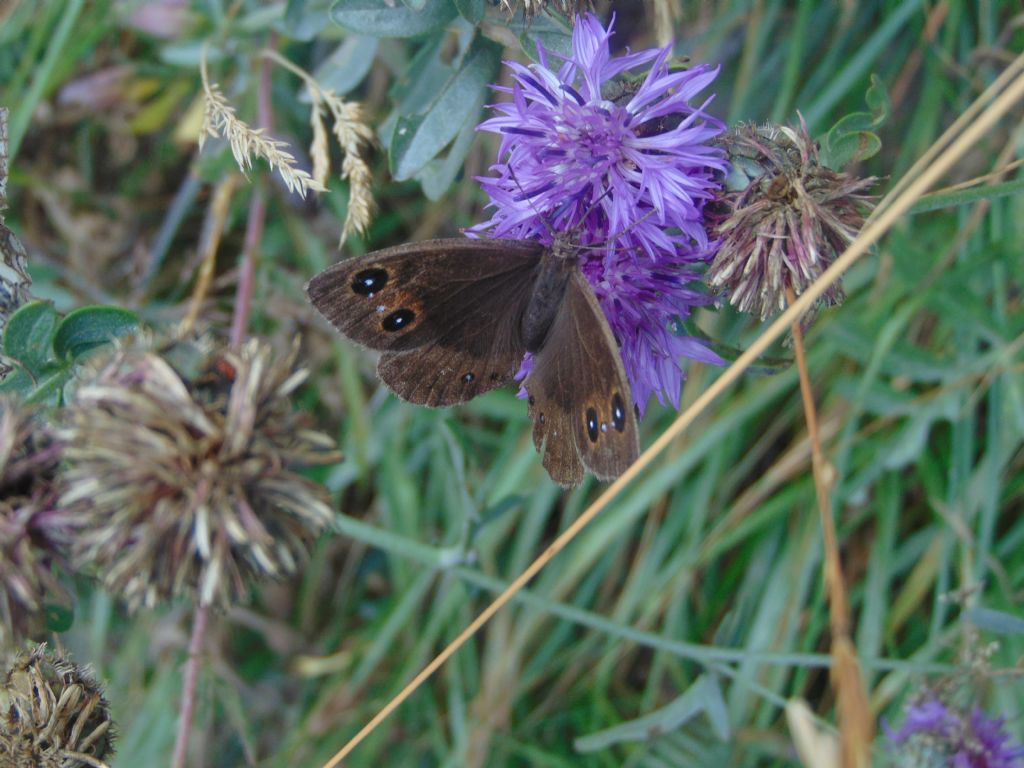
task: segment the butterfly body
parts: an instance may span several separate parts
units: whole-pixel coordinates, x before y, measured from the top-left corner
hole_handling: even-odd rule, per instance
[[[533,353],[533,368],[524,381],[536,448],[543,453],[543,464],[555,481],[565,486],[578,485],[587,469],[602,480],[618,476],[638,455],[637,427],[628,384],[616,342],[598,301],[579,267],[578,249],[564,233],[550,247],[531,241],[454,238],[400,245],[336,264],[311,279],[306,289],[313,305],[348,338],[382,353],[377,366],[380,379],[406,401],[429,406],[451,406],[512,382],[527,352]]]
[[[540,260],[530,299],[521,322],[526,352],[535,353],[541,349],[562,304],[568,286],[574,272],[579,272],[577,251],[566,247],[557,239],[555,244],[549,249],[542,249]]]

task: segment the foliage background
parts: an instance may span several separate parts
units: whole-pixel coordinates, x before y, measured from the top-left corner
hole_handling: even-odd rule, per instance
[[[707,413],[465,649],[358,749],[350,765],[790,765],[795,761],[780,705],[801,696],[826,720],[833,716],[820,538],[795,373],[783,348]],[[482,201],[472,176],[484,173],[496,147],[471,131],[500,55],[516,57],[522,24],[481,3],[427,0],[425,13],[448,15],[441,31],[414,38],[360,36],[330,21],[374,2],[192,2],[170,36],[139,29],[138,3],[54,1],[0,6],[0,102],[12,108],[11,225],[28,247],[35,294],[65,312],[92,302],[127,307],[155,326],[182,318],[197,269],[196,245],[211,186],[235,168],[223,148],[196,153],[199,55],[208,40],[211,73],[244,119],[254,117],[259,49],[269,45],[364,107],[384,147],[371,156],[379,212],[365,238],[350,238],[345,254],[456,232],[480,219]],[[300,582],[258,588],[252,602],[214,620],[200,690],[194,765],[319,766],[480,610],[599,490],[593,482],[564,495],[547,479],[533,450],[525,408],[511,390],[493,393],[457,410],[433,411],[401,404],[375,382],[370,356],[335,338],[303,300],[304,280],[331,262],[347,195],[337,179],[318,201],[296,199],[259,167],[248,176],[269,193],[251,329],[285,343],[298,332],[312,377],[299,402],[335,433],[348,458],[323,476],[341,506],[339,532],[321,540]],[[1023,657],[1024,636],[1007,616],[1020,616],[1024,574],[1023,200],[996,180],[975,199],[909,217],[846,277],[846,305],[820,313],[809,332],[809,358],[828,453],[838,473],[834,499],[860,654],[874,711],[896,721],[905,698],[954,666],[964,645],[1000,641],[990,666],[1005,672]],[[887,189],[1023,47],[1018,4],[873,0],[835,4],[735,1],[619,4],[618,40],[635,48],[654,45],[657,14],[671,9],[678,54],[722,65],[714,110],[722,119],[792,121],[798,108],[815,135],[864,105],[872,74],[891,96],[891,115],[877,130],[883,151],[856,172],[882,176]],[[127,618],[107,595],[82,582],[73,626],[58,639],[105,680],[121,733],[116,766],[165,764],[172,745],[190,613],[184,604]],[[228,327],[251,186],[235,194],[204,323],[219,333]],[[275,132],[301,152],[309,143],[308,110],[295,77],[277,67],[271,84]],[[976,148],[951,182],[988,174],[1022,154],[1020,112]],[[975,676],[963,683],[1023,739],[1022,682],[1006,673]],[[389,140],[400,120],[418,130],[453,71],[470,83],[445,102],[450,124],[413,133],[442,152],[432,163]],[[628,723],[676,700],[707,672],[700,701],[709,708],[720,690],[725,716],[700,713],[680,728],[662,711],[666,732]],[[697,325],[724,350],[746,346],[758,325],[724,308],[699,314]],[[521,39],[558,44],[558,23],[541,16]],[[695,366],[684,388],[685,405],[719,372]],[[642,424],[645,445],[674,417],[656,405]],[[966,588],[973,615],[945,595]],[[466,144],[463,164],[444,138]]]

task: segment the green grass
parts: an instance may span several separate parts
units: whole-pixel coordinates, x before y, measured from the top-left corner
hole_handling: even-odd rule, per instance
[[[456,656],[356,750],[348,766],[796,766],[782,705],[803,697],[824,721],[835,721],[820,531],[795,367],[750,373],[711,408]],[[192,745],[208,765],[319,766],[380,709],[599,493],[596,482],[563,494],[547,478],[533,449],[525,406],[509,389],[453,410],[433,411],[403,404],[376,383],[369,357],[329,332],[302,299],[302,283],[330,261],[345,197],[333,191],[317,215],[286,200],[260,167],[249,176],[272,191],[254,303],[253,331],[283,339],[304,333],[304,361],[314,372],[299,401],[337,438],[347,460],[322,475],[343,513],[334,535],[323,537],[298,581],[259,588],[250,605],[213,617]],[[808,330],[809,364],[828,456],[838,475],[832,496],[855,623],[854,635],[875,713],[897,722],[905,699],[956,668],[968,624],[947,592],[974,587],[971,604],[1021,616],[1024,591],[1024,229],[1024,202],[1013,174],[966,197],[944,198],[940,209],[909,215],[845,278],[846,304],[820,313]],[[192,256],[208,196],[187,173],[214,183],[232,168],[223,158],[194,160],[194,148],[171,137],[198,89],[197,46],[208,37],[232,45],[210,61],[224,90],[247,119],[254,117],[253,59],[285,5],[202,3],[184,41],[161,41],[126,30],[110,3],[20,3],[0,13],[0,103],[12,108],[11,227],[29,244],[37,295],[59,297],[62,312],[98,299],[131,308],[155,325],[182,316],[196,265]],[[683,4],[678,49],[696,61],[722,62],[715,107],[727,120],[793,121],[799,109],[815,136],[863,104],[872,73],[893,98],[891,114],[879,130],[883,151],[856,172],[881,176],[883,193],[1023,47],[1022,32],[1008,29],[1017,4],[872,0],[848,4],[736,2]],[[114,767],[170,764],[190,615],[185,604],[126,617],[109,596],[82,581],[73,629],[56,638],[104,679],[122,737]],[[352,254],[414,238],[448,235],[476,220],[481,200],[471,176],[485,171],[494,148],[479,137],[463,177],[440,202],[427,202],[414,182],[391,182],[382,153],[372,159],[380,211],[365,241],[345,249]],[[131,133],[131,113],[61,107],[54,98],[74,76],[114,64],[128,64],[132,83],[156,82],[134,109],[144,110],[177,82],[190,87],[151,130]],[[681,695],[704,673],[720,685],[730,736],[722,742],[702,714],[682,727],[580,753],[573,742],[660,710]],[[962,685],[1024,741],[1024,682],[1004,672],[1024,655],[1024,636],[981,629],[980,642],[1000,641],[989,666],[1004,673]],[[378,127],[390,109],[387,90],[415,43],[383,42],[369,79],[347,97],[365,100],[371,124]],[[982,175],[1020,156],[1020,107],[957,167],[950,182]],[[745,348],[760,325],[725,308],[699,316],[700,328],[721,347]],[[275,70],[273,101],[277,129],[309,140],[295,81]],[[280,35],[276,45],[288,58],[312,70],[343,33],[330,25],[311,43]],[[220,257],[221,276],[240,250],[250,189],[235,199]],[[221,283],[205,322],[223,333],[229,325],[233,291]],[[130,241],[113,253],[89,225],[97,217],[129,228]],[[642,424],[642,445],[650,444],[676,414],[655,404]],[[685,384],[683,403],[691,402],[721,371],[696,366]],[[72,217],[73,227],[54,224],[57,209]],[[880,738],[873,753],[882,765],[888,756]],[[59,189],[56,208],[43,194]],[[125,85],[117,103],[135,98]]]

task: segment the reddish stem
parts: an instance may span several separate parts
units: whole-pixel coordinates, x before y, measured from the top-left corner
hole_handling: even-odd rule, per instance
[[[230,338],[231,346],[240,347],[247,335],[252,298],[254,290],[257,256],[264,226],[266,206],[263,191],[256,187],[250,202],[243,254],[235,300],[235,305]]]
[[[248,334],[248,327],[252,300],[254,289],[257,258],[265,223],[266,203],[262,188],[256,186],[251,200],[247,222],[242,261],[237,289],[230,341],[233,347],[240,346]],[[272,133],[271,84],[271,61],[266,58],[261,58],[257,98],[257,126],[267,134]],[[270,47],[274,46],[275,38],[270,38]]]
[[[199,674],[200,658],[209,615],[209,606],[198,604],[193,617],[192,633],[189,646],[188,656],[184,671],[182,696],[180,704],[178,728],[171,768],[185,768],[187,752],[193,717],[196,692]]]

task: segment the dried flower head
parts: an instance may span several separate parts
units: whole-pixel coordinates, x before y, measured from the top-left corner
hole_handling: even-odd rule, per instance
[[[307,374],[293,369],[296,351],[277,361],[268,346],[253,340],[240,351],[206,351],[186,343],[158,354],[141,343],[121,345],[91,367],[68,406],[66,424],[61,430],[66,460],[62,501],[77,529],[70,546],[74,564],[93,569],[108,588],[122,595],[130,609],[180,595],[194,595],[203,604],[229,605],[244,598],[253,578],[294,574],[312,539],[334,518],[323,487],[294,472],[293,466],[337,460],[329,437],[304,427],[302,418],[293,411],[289,398]],[[182,345],[192,353],[181,355]]]
[[[969,712],[942,701],[934,694],[929,694],[908,706],[903,726],[896,732],[883,723],[889,742],[899,758],[899,765],[909,768],[924,768],[928,766],[951,766],[955,768],[1022,768],[1024,764],[1024,746],[1012,743],[1011,737],[1003,730],[1004,718],[990,718],[977,706],[971,707]]]
[[[0,768],[23,768],[27,766],[42,768],[104,768],[114,752],[115,731],[108,704],[99,685],[86,670],[66,658],[48,653],[44,645],[29,653],[20,655],[8,670],[0,691]]]
[[[17,237],[4,223],[3,210],[7,208],[6,188],[8,172],[8,109],[0,106],[0,335],[5,327],[8,317],[29,300],[30,296],[31,279],[27,271],[27,260],[24,248]],[[0,381],[6,374],[8,369],[0,357]]]
[[[496,175],[479,179],[495,212],[490,220],[472,230],[475,234],[552,242],[554,232],[579,231],[582,270],[592,286],[619,344],[635,402],[642,412],[651,393],[678,406],[682,374],[680,356],[716,363],[721,361],[699,341],[673,332],[694,306],[709,301],[698,288],[696,266],[711,257],[702,212],[704,202],[714,196],[716,174],[726,170],[724,152],[709,143],[725,126],[704,111],[709,99],[696,107],[689,102],[712,82],[718,71],[705,65],[686,70],[670,69],[671,46],[611,57],[609,42],[613,25],[605,29],[594,15],[579,16],[573,29],[573,53],[555,70],[548,64],[548,54],[541,50],[540,63],[528,66],[506,61],[515,81],[511,88],[496,87],[513,98],[494,107],[499,114],[478,127],[501,135],[499,162],[490,168]],[[521,374],[527,374],[531,363],[528,356]]]
[[[785,307],[788,288],[798,295],[820,276],[859,233],[872,198],[865,193],[877,179],[871,178],[858,179],[820,165],[817,147],[802,122],[799,128],[740,124],[721,139],[734,166],[729,189],[722,193],[714,208],[718,225],[713,232],[721,242],[707,275],[708,283],[727,292],[729,302],[744,312],[765,318]],[[836,282],[822,297],[825,304],[841,303],[842,289]]]
[[[59,454],[47,427],[27,410],[7,398],[0,397],[0,621],[0,647],[8,633],[17,639],[40,632],[45,628],[45,607],[47,603],[68,597],[52,569],[59,558],[56,543],[61,537],[55,480]]]
[[[510,16],[514,16],[521,9],[525,18],[529,21],[546,10],[553,10],[571,19],[593,8],[593,0],[501,0],[501,6]]]

